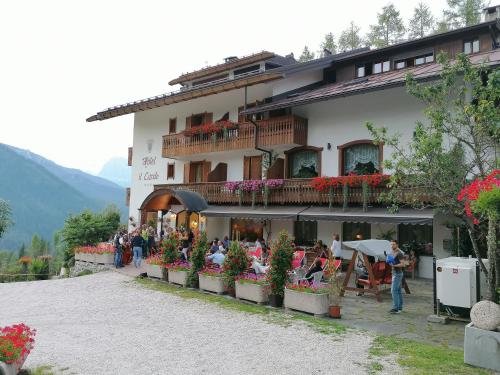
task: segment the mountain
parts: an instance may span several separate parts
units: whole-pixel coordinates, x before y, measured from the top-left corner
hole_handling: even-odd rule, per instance
[[[111,159],[104,164],[101,170],[98,174],[98,176],[113,182],[125,188],[130,186],[131,180],[131,169],[128,165],[127,159],[118,157]]]
[[[32,235],[36,233],[40,235],[45,239],[51,241],[54,231],[61,229],[67,216],[71,213],[76,214],[85,209],[100,210],[112,202],[121,210],[122,216],[126,218],[126,209],[124,203],[125,192],[123,188],[102,178],[90,175],[78,170],[60,166],[36,154],[0,143],[0,197],[8,201],[11,207],[14,224],[0,241],[0,249],[17,250],[22,243],[30,243]]]

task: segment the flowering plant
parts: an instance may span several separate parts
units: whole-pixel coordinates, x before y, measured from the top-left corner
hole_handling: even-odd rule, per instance
[[[284,230],[280,232],[277,240],[272,242],[271,247],[271,254],[269,262],[270,267],[266,276],[271,288],[271,293],[275,295],[283,296],[285,286],[288,276],[288,272],[291,271],[294,251],[294,247],[288,233]]]
[[[168,238],[164,239],[161,243],[159,247],[159,251],[161,255],[163,262],[166,266],[175,262],[179,257],[179,250],[178,252],[179,240],[177,233],[171,233]]]
[[[146,263],[152,265],[162,266],[163,264],[163,262],[162,255],[159,253],[151,255],[147,258],[146,259]]]
[[[221,120],[223,121],[217,121],[213,123],[210,123],[199,126],[192,127],[189,129],[183,131],[182,134],[185,136],[191,136],[199,134],[208,134],[219,133],[225,130],[235,129],[238,125],[230,121]]]
[[[233,193],[240,189],[241,182],[239,181],[235,182],[226,182],[224,186],[226,189]]]
[[[191,264],[187,262],[181,261],[175,261],[175,262],[170,264],[166,264],[165,267],[173,271],[189,271],[191,267]]]
[[[203,267],[198,273],[198,275],[201,275],[215,277],[223,277],[224,275],[223,268],[219,267]]]
[[[224,276],[227,282],[228,288],[234,288],[235,278],[247,270],[250,264],[251,264],[249,256],[247,253],[245,248],[237,241],[232,241],[228,251],[225,257],[223,265]]]
[[[114,245],[109,243],[100,243],[96,246],[84,246],[76,247],[74,250],[75,253],[99,254],[113,254],[115,251]]]
[[[22,264],[27,264],[32,262],[32,258],[28,256],[21,256],[23,257],[19,258],[18,262]]]
[[[322,285],[318,285],[314,283],[310,284],[310,283],[306,281],[302,281],[297,284],[292,284],[290,283],[286,284],[286,288],[292,290],[299,292],[307,293],[320,294],[324,294],[329,293],[329,290],[327,286]]]
[[[351,173],[347,176],[329,177],[319,177],[313,178],[310,184],[315,190],[320,191],[327,191],[330,187],[334,187],[333,188],[347,185],[351,187],[357,187],[361,186],[365,183],[372,187],[385,186],[390,182],[390,175],[381,174],[361,175],[356,175],[355,173]]]
[[[248,284],[266,285],[268,284],[267,280],[265,276],[266,275],[259,275],[248,273],[237,276],[235,279],[237,283],[243,284],[250,283]]]
[[[0,362],[3,362],[7,364],[11,364],[24,359],[30,352],[34,344],[34,337],[36,334],[36,330],[30,328],[23,323],[0,328]]]

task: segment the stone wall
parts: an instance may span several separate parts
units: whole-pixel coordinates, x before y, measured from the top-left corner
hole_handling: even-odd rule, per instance
[[[93,273],[95,273],[108,270],[110,269],[111,265],[105,265],[99,264],[80,261],[76,261],[74,267],[71,268],[69,276],[71,277],[75,277],[76,276],[81,272],[85,270],[89,270]]]

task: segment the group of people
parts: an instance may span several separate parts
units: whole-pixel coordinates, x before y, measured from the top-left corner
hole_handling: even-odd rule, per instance
[[[115,249],[115,257],[114,264],[116,268],[124,267],[124,253],[130,248],[132,252],[132,256],[135,267],[139,268],[142,262],[142,258],[146,258],[149,254],[154,254],[157,250],[160,239],[156,234],[156,232],[153,227],[144,225],[140,228],[138,228],[129,233],[125,230],[118,231],[113,238],[113,242]]]

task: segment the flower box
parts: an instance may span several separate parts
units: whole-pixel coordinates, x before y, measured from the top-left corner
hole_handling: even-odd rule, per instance
[[[259,304],[266,304],[269,300],[270,284],[259,284],[255,283],[247,282],[236,281],[235,286],[237,299],[242,299],[255,302]]]
[[[0,362],[0,374],[7,375],[17,375],[21,369],[28,356],[28,353],[27,353],[20,358],[14,363],[9,364],[2,362]],[[28,348],[31,348],[31,345],[29,345]]]
[[[188,273],[188,271],[180,271],[169,269],[168,272],[168,281],[171,283],[180,285],[184,287],[188,286],[187,285]]]
[[[491,331],[480,329],[474,326],[473,323],[469,323],[465,328],[464,345],[464,362],[470,365],[480,367],[491,369],[495,371],[500,371],[500,331]]]
[[[145,263],[146,272],[148,276],[148,277],[152,277],[161,279],[163,278],[162,273],[162,269],[163,267],[159,265]]]
[[[114,254],[112,253],[105,253],[101,254],[88,254],[92,256],[93,260],[91,260],[92,262],[102,264],[114,264]]]
[[[225,281],[221,273],[221,276],[211,276],[203,274],[199,274],[199,289],[204,291],[208,291],[220,294],[227,292],[227,286],[225,285]]]
[[[284,307],[289,310],[291,309],[313,314],[316,316],[324,316],[329,312],[329,308],[328,293],[316,293],[300,292],[285,288],[284,301]]]
[[[37,331],[30,328],[21,322],[20,324],[4,327],[0,327],[0,374],[9,375],[17,375],[34,345],[34,337]]]

